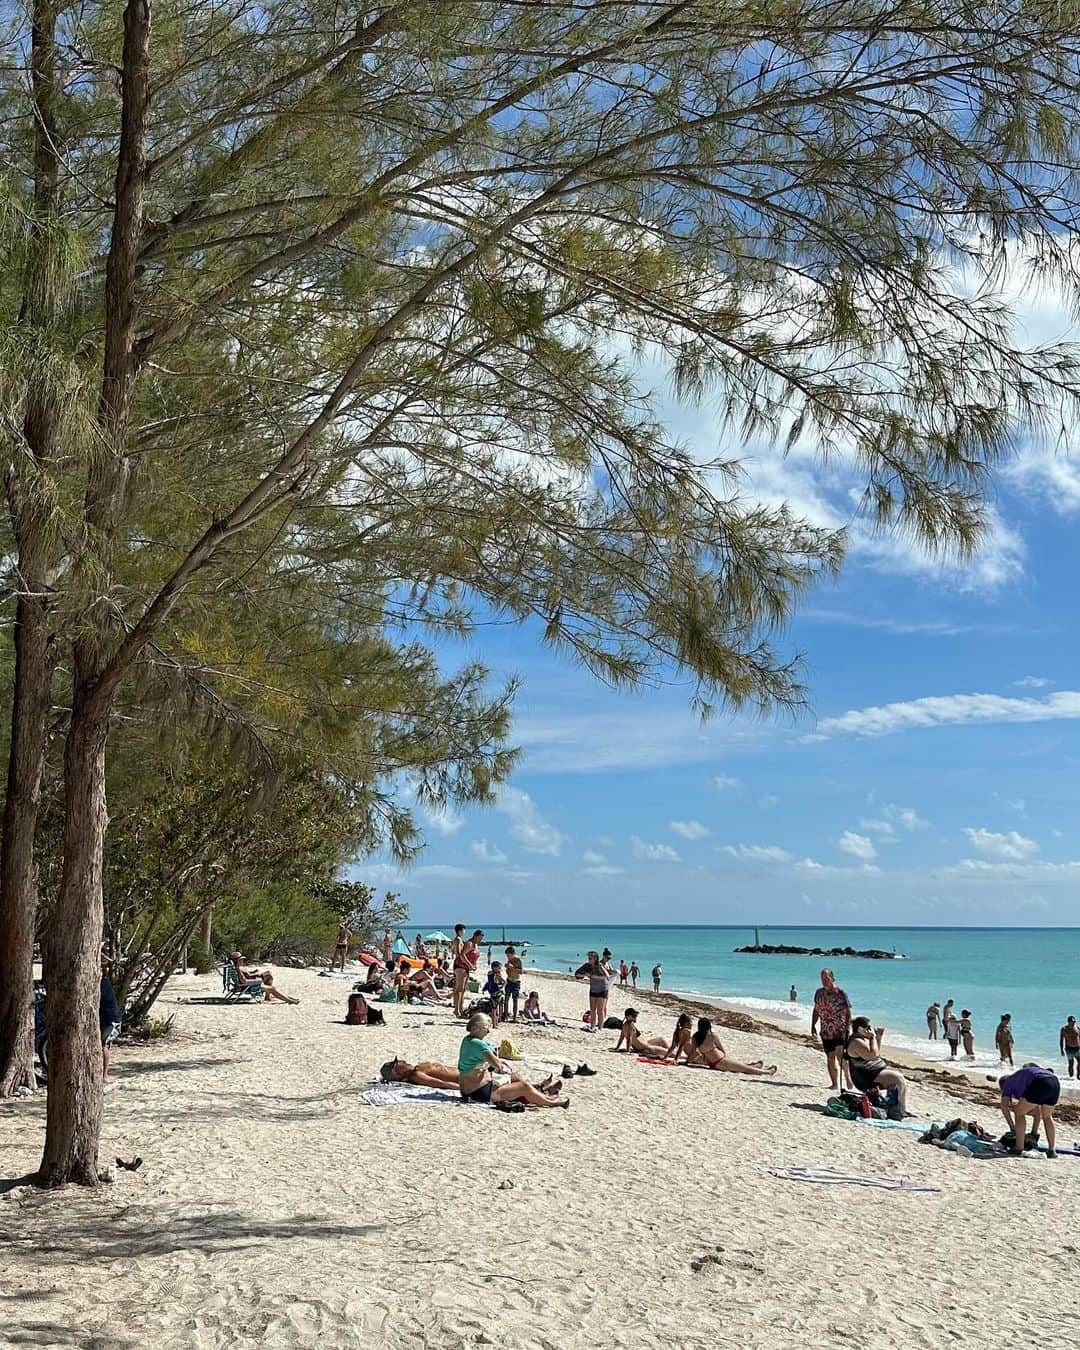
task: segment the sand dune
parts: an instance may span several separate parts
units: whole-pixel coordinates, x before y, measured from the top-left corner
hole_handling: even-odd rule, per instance
[[[283,970],[278,983],[303,998],[300,1006],[213,1007],[178,1005],[175,1034],[150,1046],[119,1048],[107,1103],[103,1157],[143,1155],[144,1167],[96,1193],[45,1194],[17,1188],[0,1197],[0,1346],[115,1347],[408,1347],[594,1350],[598,1347],[901,1347],[1065,1345],[1080,1338],[1071,1292],[1080,1216],[1080,1159],[975,1162],[919,1145],[916,1136],[830,1120],[807,1108],[826,1097],[822,1057],[796,1043],[723,1031],[732,1054],[778,1062],[778,1081],[651,1067],[609,1052],[615,1033],[588,1036],[580,1028],[582,988],[556,979],[526,977],[569,1028],[511,1031],[533,1063],[590,1061],[599,1076],[572,1080],[572,1109],[509,1115],[471,1106],[369,1108],[358,1095],[390,1055],[455,1061],[461,1030],[441,1008],[416,1017],[391,1008],[385,1030],[342,1025],[347,982]],[[0,1103],[0,1177],[20,1177],[38,1163],[44,1103]],[[762,1175],[769,1163],[918,1178],[941,1188],[935,1195],[799,1184]],[[940,1120],[960,1114],[958,1102],[927,1084],[914,1089],[913,1109]],[[643,1030],[668,1032],[672,1016],[638,993]],[[213,983],[186,976],[170,984],[164,1003]],[[998,1123],[982,1106],[970,1110],[996,1131]]]

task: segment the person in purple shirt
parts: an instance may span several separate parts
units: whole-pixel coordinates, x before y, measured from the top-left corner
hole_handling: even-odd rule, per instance
[[[1055,1073],[1051,1070],[1030,1063],[999,1080],[1001,1092],[1000,1110],[1014,1133],[1013,1151],[1017,1156],[1023,1153],[1026,1136],[1025,1123],[1028,1115],[1032,1116],[1032,1124],[1037,1135],[1041,1123],[1045,1128],[1048,1158],[1056,1158],[1056,1136],[1053,1110],[1060,1097],[1060,1083]]]

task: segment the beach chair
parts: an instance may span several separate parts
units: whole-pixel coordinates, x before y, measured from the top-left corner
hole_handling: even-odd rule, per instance
[[[223,992],[227,1001],[231,1002],[242,1001],[261,1001],[263,997],[263,987],[261,981],[245,981],[240,975],[234,963],[230,960],[226,960],[223,964],[222,970]]]

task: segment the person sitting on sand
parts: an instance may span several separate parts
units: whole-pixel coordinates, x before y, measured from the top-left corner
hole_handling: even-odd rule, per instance
[[[880,1054],[880,1045],[884,1035],[884,1028],[873,1029],[869,1018],[862,1016],[853,1019],[850,1034],[844,1052],[844,1060],[849,1064],[854,1089],[865,1094],[873,1088],[896,1088],[899,1109],[903,1115],[907,1114],[906,1104],[907,1084],[903,1074],[897,1069],[889,1067]]]
[[[746,1074],[754,1077],[773,1076],[777,1071],[777,1065],[764,1066],[760,1064],[751,1064],[732,1059],[728,1056],[709,1019],[701,1018],[698,1022],[697,1029],[691,1037],[691,1051],[687,1058],[687,1064],[704,1063],[709,1069]]]
[[[544,1011],[541,1007],[538,992],[534,991],[528,995],[523,1006],[522,1015],[524,1021],[544,1025],[554,1025],[553,1020]]]
[[[1013,1153],[1022,1156],[1026,1139],[1026,1118],[1030,1114],[1036,1136],[1041,1125],[1045,1127],[1048,1158],[1056,1158],[1056,1135],[1053,1111],[1059,1100],[1061,1088],[1059,1079],[1053,1071],[1034,1064],[1027,1064],[1019,1070],[998,1080],[1001,1092],[1000,1108],[1013,1133]]]
[[[690,1014],[684,1012],[678,1016],[671,1040],[664,1057],[677,1064],[681,1055],[689,1061],[691,1052],[694,1048],[692,1038],[692,1029],[693,1023]]]
[[[484,1104],[521,1100],[533,1106],[568,1108],[570,1100],[545,1093],[520,1079],[511,1078],[510,1082],[496,1086],[493,1081],[492,1072],[511,1073],[511,1068],[498,1057],[494,1047],[485,1038],[491,1030],[491,1019],[484,1014],[476,1013],[469,1018],[466,1028],[467,1034],[461,1043],[458,1065],[460,1094],[464,1100]]]
[[[449,993],[439,988],[432,974],[427,969],[420,969],[413,972],[409,988],[411,993],[416,994],[425,999],[443,1005],[450,1005],[451,997]]]
[[[995,1033],[995,1044],[998,1050],[1001,1062],[1014,1066],[1013,1055],[1014,1038],[1011,1026],[1011,1014],[1003,1013]]]
[[[638,1012],[633,1007],[624,1010],[624,1018],[615,1052],[622,1051],[624,1044],[627,1053],[634,1051],[643,1057],[659,1059],[666,1057],[667,1043],[663,1036],[644,1037],[639,1033],[636,1023]]]
[[[275,987],[273,975],[270,969],[262,972],[260,979],[263,986],[263,995],[265,1000],[272,1001],[281,1001],[293,1005],[298,1005],[300,1001],[298,998],[290,997]]]

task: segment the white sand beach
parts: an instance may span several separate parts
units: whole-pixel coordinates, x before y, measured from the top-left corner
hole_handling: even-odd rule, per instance
[[[721,1031],[731,1054],[779,1063],[775,1081],[652,1066],[610,1052],[617,1034],[582,1031],[583,989],[561,979],[526,976],[550,1011],[575,1025],[563,1029],[509,1029],[532,1067],[589,1061],[598,1076],[570,1081],[571,1109],[510,1115],[471,1105],[368,1107],[359,1096],[388,1057],[455,1062],[462,1029],[445,1009],[388,1009],[385,1029],[343,1025],[348,981],[285,969],[277,981],[301,1006],[216,1007],[176,1004],[178,996],[213,991],[214,978],[178,977],[158,1010],[177,1013],[173,1035],[150,1044],[117,1048],[107,1101],[102,1160],[142,1155],[144,1166],[93,1193],[10,1189],[0,1197],[0,1345],[23,1347],[352,1347],[525,1348],[824,1347],[1063,1346],[1080,1340],[1080,1319],[1070,1290],[1080,1242],[1080,1158],[978,1161],[922,1146],[914,1134],[834,1120],[802,1107],[827,1097],[822,1056],[794,1042]],[[0,1177],[17,1178],[37,1167],[45,1100],[0,1104]],[[801,1183],[764,1174],[770,1164],[924,1181],[936,1194]],[[1000,1120],[924,1084],[914,1087],[910,1106],[922,1118],[974,1115],[996,1134]],[[669,1033],[673,1016],[635,994],[643,1031]],[[1071,1142],[1080,1129],[1065,1124],[1059,1142]],[[631,1001],[615,990],[612,1009]]]

